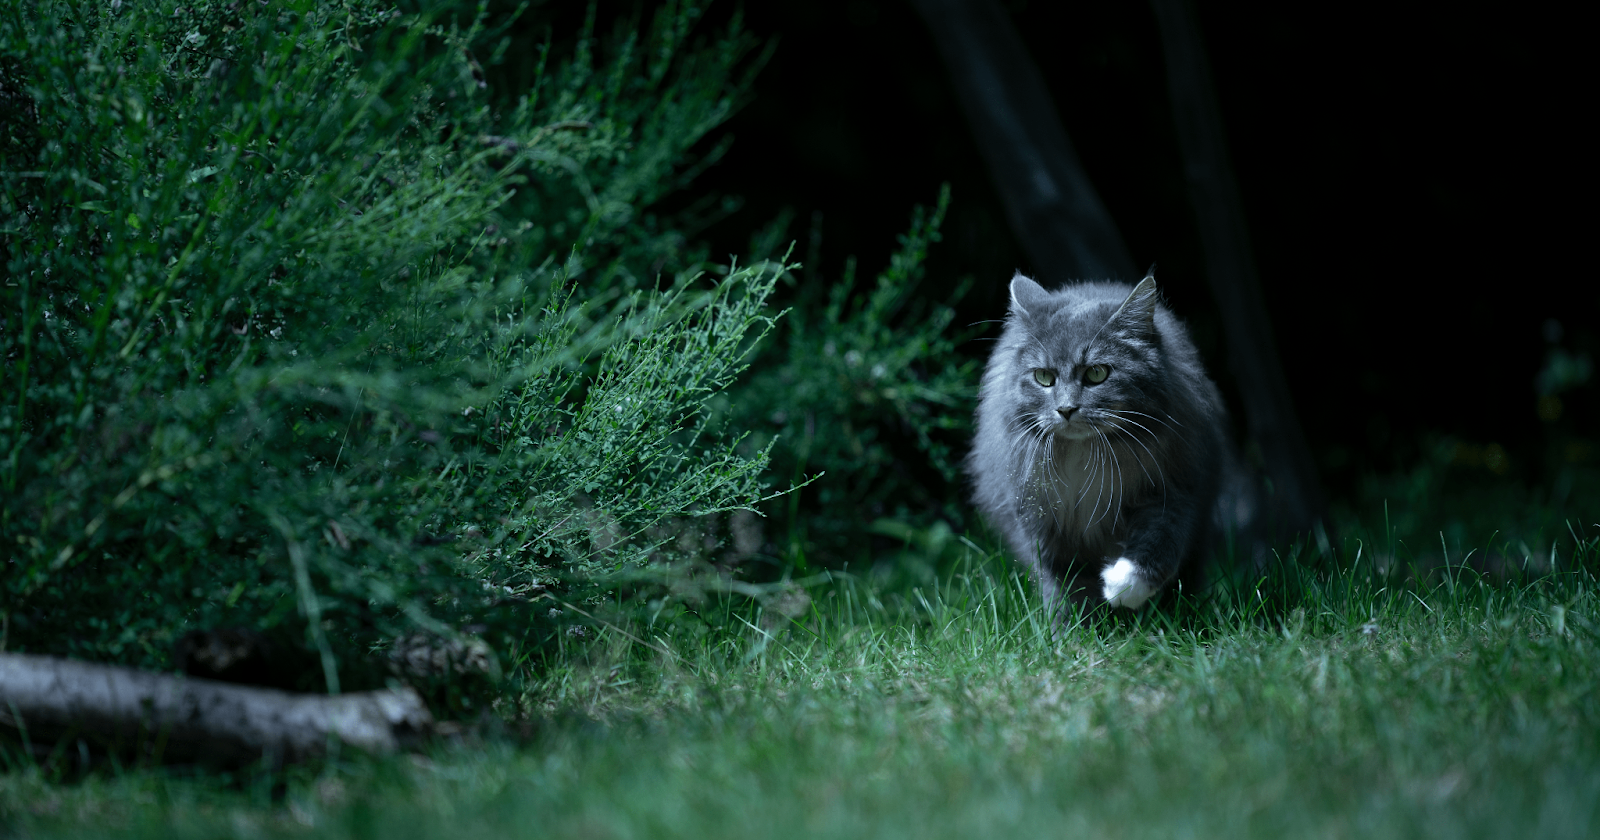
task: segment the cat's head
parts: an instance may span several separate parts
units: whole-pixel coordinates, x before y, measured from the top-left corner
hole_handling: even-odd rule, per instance
[[[1158,297],[1154,277],[1146,277],[1130,291],[1123,284],[1079,284],[1052,293],[1019,273],[1011,283],[1011,307],[1007,330],[1014,336],[1008,386],[1018,398],[1016,418],[1030,428],[1072,441],[1128,434],[1149,439],[1142,431],[1158,428],[1151,415],[1162,415],[1161,342],[1156,323]]]

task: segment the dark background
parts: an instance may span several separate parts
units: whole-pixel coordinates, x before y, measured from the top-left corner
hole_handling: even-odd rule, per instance
[[[1521,478],[1541,480],[1542,431],[1533,382],[1548,351],[1549,318],[1560,321],[1563,346],[1592,346],[1600,296],[1591,280],[1588,155],[1578,155],[1593,95],[1579,88],[1592,72],[1577,19],[1549,11],[1452,5],[1338,5],[1204,2],[1197,4],[1266,296],[1294,400],[1330,492],[1349,494],[1364,474],[1407,467],[1432,434],[1506,447]],[[691,188],[742,196],[742,208],[703,232],[717,254],[745,252],[753,232],[787,209],[795,214],[788,233],[803,255],[815,221],[821,224],[820,276],[833,280],[850,254],[869,275],[883,266],[915,203],[931,204],[942,181],[954,189],[944,240],[932,253],[925,293],[943,299],[963,276],[976,282],[959,306],[963,323],[1001,317],[1006,279],[1031,267],[1013,237],[928,32],[908,2],[858,0],[762,0],[714,5],[702,27],[720,26],[738,9],[750,30],[778,45],[748,104],[726,129],[736,137],[730,153]],[[1081,160],[1140,266],[1154,264],[1167,301],[1188,321],[1215,375],[1232,398],[1220,325],[1202,272],[1202,257],[1166,96],[1165,69],[1154,16],[1144,3],[1013,2],[1005,4],[1048,83]],[[1570,400],[1566,424],[1583,422],[1581,406]],[[629,16],[639,7],[618,5],[601,11]]]

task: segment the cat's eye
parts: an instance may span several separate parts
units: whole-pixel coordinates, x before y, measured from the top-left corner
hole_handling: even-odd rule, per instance
[[[1087,367],[1084,372],[1084,381],[1088,384],[1093,385],[1102,383],[1108,378],[1110,370],[1107,365],[1095,364]]]
[[[1049,387],[1053,385],[1056,379],[1056,375],[1053,371],[1045,369],[1035,369],[1033,372],[1034,379],[1040,386]]]

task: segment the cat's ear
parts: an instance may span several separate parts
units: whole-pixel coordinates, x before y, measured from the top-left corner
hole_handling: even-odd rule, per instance
[[[1145,276],[1134,288],[1112,317],[1111,322],[1117,324],[1122,328],[1145,334],[1154,333],[1154,317],[1158,298],[1156,285],[1153,276]]]
[[[1018,272],[1014,276],[1010,284],[1010,303],[1012,312],[1028,315],[1030,312],[1042,310],[1048,302],[1050,295],[1040,284]]]

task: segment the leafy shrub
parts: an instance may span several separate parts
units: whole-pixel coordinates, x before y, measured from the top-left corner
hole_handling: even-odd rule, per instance
[[[737,30],[692,50],[683,39],[699,8],[667,6],[644,39],[628,35],[603,51],[588,26],[563,58],[512,107],[497,112],[479,69],[507,47],[484,17],[402,13],[367,3],[289,4],[16,4],[0,17],[0,82],[7,107],[0,157],[6,283],[0,291],[0,451],[6,572],[0,609],[8,648],[164,666],[175,638],[188,629],[240,625],[273,634],[318,659],[301,687],[350,688],[380,679],[373,654],[400,637],[478,635],[505,658],[536,650],[555,628],[546,609],[631,585],[640,570],[671,560],[664,522],[756,503],[766,450],[743,448],[704,407],[738,373],[771,319],[764,306],[781,266],[758,263],[708,282],[687,238],[647,208],[695,170],[689,150],[739,99],[751,42]],[[652,277],[674,271],[662,292]]]
[[[963,498],[960,460],[975,404],[979,362],[961,348],[972,335],[952,332],[953,308],[918,295],[929,249],[940,240],[939,228],[951,198],[946,185],[932,210],[915,207],[910,227],[888,265],[869,288],[859,288],[854,260],[847,261],[843,277],[826,288],[814,275],[797,288],[793,304],[746,380],[731,396],[741,426],[778,437],[772,453],[775,474],[797,485],[815,476],[827,476],[768,505],[777,526],[788,532],[776,537],[782,549],[798,566],[875,562],[888,554],[873,549],[873,533],[889,537],[885,550],[905,543],[905,530],[962,523]]]

